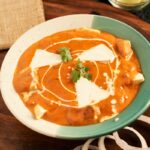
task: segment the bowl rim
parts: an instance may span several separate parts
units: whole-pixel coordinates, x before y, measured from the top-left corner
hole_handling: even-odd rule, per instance
[[[100,129],[101,123],[94,124],[92,125],[84,126],[78,127],[80,126],[75,127],[75,126],[72,127],[68,126],[54,125],[56,126],[63,129],[63,131],[54,133],[46,132],[42,129],[42,130],[35,128],[28,122],[26,122],[26,120],[20,118],[16,112],[15,110],[11,109],[10,105],[8,101],[8,94],[6,94],[6,89],[4,89],[4,85],[6,87],[7,82],[6,84],[3,80],[3,79],[6,75],[5,76],[6,71],[5,67],[7,63],[8,56],[10,56],[12,52],[15,47],[16,43],[20,42],[21,39],[26,35],[31,33],[29,32],[36,28],[37,29],[42,25],[43,25],[49,22],[58,21],[61,19],[68,17],[82,16],[83,17],[87,16],[90,17],[95,17],[95,16],[102,19],[107,19],[120,24],[128,28],[138,34],[140,38],[144,39],[145,43],[150,46],[150,44],[146,38],[139,32],[132,27],[127,24],[123,22],[109,17],[96,15],[86,14],[72,14],[74,15],[70,15],[59,17],[52,19],[51,19],[32,28],[23,34],[12,46],[9,51],[6,55],[3,61],[1,68],[1,91],[3,99],[7,107],[10,111],[17,119],[19,121],[26,126],[31,129],[37,132],[51,137],[63,139],[83,139],[92,137],[96,137],[102,135],[104,135],[122,128],[132,122],[139,116],[149,107],[150,103],[150,101],[148,101],[147,102],[142,109],[137,112],[134,114],[132,114],[132,117],[128,118],[127,122],[123,122],[122,124],[118,125],[116,124],[118,123],[113,120],[118,117],[117,116],[114,118],[110,119],[104,122],[115,122],[113,123],[117,125],[115,127],[108,130],[109,131],[104,131],[100,133],[96,130],[95,132],[94,128],[99,129]],[[76,130],[77,131],[84,132],[84,134],[80,135],[71,134],[74,129],[74,134]],[[93,133],[88,133],[90,134],[85,133],[87,130],[91,128],[92,127],[93,129]],[[64,132],[68,130],[68,134]],[[42,121],[44,120],[40,120],[39,122],[44,122]],[[121,111],[120,115],[122,113]],[[19,56],[18,59],[20,58]],[[48,121],[43,121],[46,122]],[[149,99],[150,100],[150,96]]]

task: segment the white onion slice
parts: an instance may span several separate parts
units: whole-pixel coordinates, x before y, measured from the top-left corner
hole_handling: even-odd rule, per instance
[[[99,148],[98,147],[93,145],[89,145],[88,150],[99,150]],[[78,145],[80,146],[75,147],[73,150],[82,150],[83,145]]]
[[[148,148],[148,146],[143,136],[133,128],[129,127],[125,127],[125,129],[127,129],[135,133],[139,139],[141,143],[142,148]]]
[[[114,132],[113,135],[115,138],[116,144],[121,148],[124,150],[132,150],[137,148],[139,147],[136,147],[128,145],[128,143],[123,140],[119,137],[118,132]]]
[[[72,150],[81,150],[83,145],[79,145]]]
[[[129,145],[127,142],[120,138],[118,132],[114,132],[113,135],[108,135],[100,137],[98,141],[98,147],[93,145],[90,145],[90,143],[92,143],[95,139],[93,138],[86,141],[84,145],[80,145],[73,149],[74,150],[106,150],[105,143],[105,138],[109,138],[115,140],[116,144],[121,148],[124,150],[150,150],[150,146],[149,148],[143,136],[137,131],[135,129],[131,127],[126,127],[123,129],[126,129],[132,131],[139,139],[141,143],[141,148]],[[146,123],[150,124],[150,117],[142,115],[143,116],[141,116],[137,119]]]
[[[95,139],[96,138],[90,138],[92,139],[88,139],[85,143],[82,148],[82,150],[89,150],[89,146],[91,142],[92,143]]]
[[[137,119],[144,122],[150,124],[150,117],[142,115]]]
[[[105,143],[104,142],[105,138],[115,139],[114,138],[112,135],[106,135],[108,136],[103,136],[99,138],[98,143],[99,150],[106,150]]]

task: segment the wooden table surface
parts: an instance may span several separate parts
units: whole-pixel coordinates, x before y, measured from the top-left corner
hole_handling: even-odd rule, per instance
[[[31,130],[20,123],[9,111],[4,103],[3,99],[0,94],[0,150],[70,150],[78,145],[83,144],[86,140],[77,140],[71,141],[51,138],[37,133]],[[45,16],[47,20],[53,18],[60,16],[71,14],[77,14],[81,13],[96,14],[112,17],[125,22],[137,29],[140,32],[150,41],[150,24],[147,23],[141,20],[137,17],[130,13],[117,9],[105,4],[91,0],[44,0],[44,4]],[[150,146],[150,127],[148,124],[138,121],[136,121],[130,125],[136,129],[144,136],[146,140],[148,145]],[[121,136],[129,142],[129,144],[132,144],[136,146],[140,146],[140,144],[136,137],[130,133],[125,132],[124,130],[120,130],[119,132]],[[115,142],[106,139],[107,148],[110,150],[121,150],[115,144]],[[0,51],[0,64],[2,64],[3,59],[8,51]],[[150,107],[145,113],[145,115],[150,116]]]

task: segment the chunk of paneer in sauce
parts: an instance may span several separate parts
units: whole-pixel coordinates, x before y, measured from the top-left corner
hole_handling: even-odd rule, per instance
[[[122,56],[121,62],[122,60],[122,66],[124,71],[122,73],[122,77],[123,81],[122,79],[124,85],[139,84],[143,82],[144,80],[144,76],[140,73],[139,72],[138,67],[134,64],[136,63],[132,63],[132,61],[128,61],[131,59],[133,52],[133,50],[132,50],[130,41],[122,39],[117,39],[116,42],[117,49],[118,53]]]
[[[133,52],[133,50],[132,50],[130,41],[121,39],[117,39],[116,42],[117,49],[120,55],[125,58],[128,59],[132,56]]]
[[[19,72],[15,72],[15,74],[14,78],[13,83],[17,92],[21,93],[22,92],[29,91],[30,89],[30,85],[32,80],[31,71],[30,69],[25,69],[27,70],[23,70]]]
[[[69,108],[67,116],[68,123],[71,125],[83,125],[83,121],[84,123],[85,124],[91,124],[89,123],[93,122],[94,117],[95,113],[94,108],[93,110],[92,106],[86,106],[88,107],[80,108]],[[95,120],[95,124],[97,121],[98,120]]]
[[[34,107],[34,112],[36,120],[37,119],[41,119],[44,114],[45,114],[47,110],[43,108],[43,107],[38,104]]]

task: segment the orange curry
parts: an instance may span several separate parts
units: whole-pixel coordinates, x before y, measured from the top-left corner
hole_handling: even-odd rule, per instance
[[[135,97],[139,89],[140,84],[142,81],[136,77],[141,71],[139,62],[131,47],[130,41],[116,37],[109,33],[100,31],[95,29],[87,28],[80,28],[78,29],[68,30],[57,33],[44,38],[30,46],[22,55],[19,59],[14,75],[13,84],[16,91],[26,106],[33,114],[37,120],[41,118],[54,123],[63,125],[76,126],[92,124],[104,121],[116,115],[125,109],[132,101]],[[113,87],[112,86],[113,93],[106,98],[96,103],[91,104],[83,107],[78,107],[77,93],[75,86],[76,83],[72,81],[70,76],[77,63],[77,57],[82,53],[100,44],[102,44],[108,47],[114,53],[115,57],[114,61],[111,63],[107,62],[93,61],[83,61],[82,64],[90,69],[87,73],[91,74],[91,78],[89,82],[92,82],[96,85],[106,90],[111,89],[108,83],[112,81]],[[30,66],[31,62],[34,56],[36,51],[39,49],[59,55],[59,49],[63,47],[69,48],[72,60],[54,65],[49,66],[49,65],[38,67],[33,70]]]

